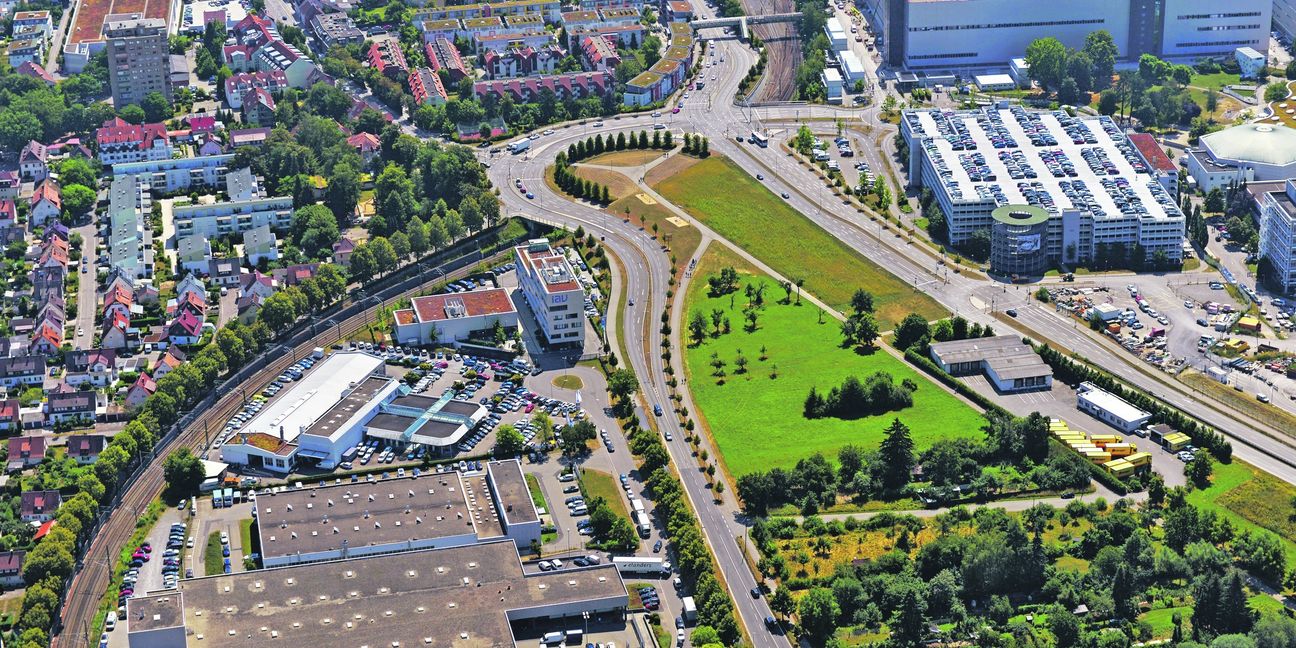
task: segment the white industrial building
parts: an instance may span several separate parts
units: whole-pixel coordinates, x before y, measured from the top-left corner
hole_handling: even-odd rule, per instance
[[[1013,392],[1051,388],[1053,376],[1052,370],[1031,347],[1023,343],[1018,335],[1002,335],[998,336],[933,343],[930,348],[931,359],[943,370],[953,376],[962,376],[982,373],[999,392]]]
[[[538,320],[539,330],[548,344],[581,347],[584,342],[584,308],[585,292],[571,264],[563,254],[553,249],[547,239],[536,239],[514,248],[519,286],[527,303]]]
[[[843,100],[843,81],[842,76],[838,70],[830,67],[826,67],[821,74],[821,80],[825,88],[825,93],[826,100],[830,103],[841,103]]]
[[[1151,414],[1139,409],[1128,402],[1109,392],[1102,390],[1092,383],[1084,382],[1077,389],[1077,408],[1125,433],[1129,433],[1145,425],[1151,418]]]
[[[454,343],[473,338],[490,339],[495,325],[503,326],[511,335],[519,324],[517,311],[508,292],[503,289],[493,288],[457,293],[450,293],[412,298],[411,308],[398,310],[394,314],[394,335],[398,344],[425,345]]]
[[[1260,257],[1267,260],[1273,274],[1272,277],[1281,288],[1282,292],[1290,294],[1296,289],[1296,182],[1290,179],[1285,182],[1281,191],[1266,192],[1261,200],[1259,236]]]
[[[1199,147],[1188,150],[1186,156],[1188,172],[1203,192],[1244,182],[1282,180],[1296,177],[1296,130],[1280,124],[1264,123],[1251,123],[1236,126],[1202,136],[1199,141]]]
[[[305,462],[328,470],[337,466],[349,450],[369,437],[382,439],[390,445],[403,447],[415,442],[428,446],[435,452],[446,454],[485,416],[485,409],[476,403],[456,400],[448,394],[439,398],[410,394],[407,385],[384,375],[384,360],[360,351],[338,351],[324,359],[299,380],[292,383],[219,446],[222,462],[284,474]]]
[[[429,473],[405,479],[387,479],[332,485],[260,495],[257,501],[258,513],[256,520],[264,566],[273,567],[422,549],[462,546],[507,538],[520,550],[528,550],[532,542],[540,542],[542,529],[539,515],[533,503],[518,460],[489,462],[481,472],[461,475],[457,472]]]
[[[1091,0],[1083,2],[1040,3],[1034,0],[862,0],[859,7],[873,25],[886,62],[895,69],[981,69],[1007,66],[1012,59],[1023,56],[1028,45],[1037,38],[1055,37],[1069,48],[1080,49],[1089,33],[1103,29],[1111,34],[1124,60],[1136,61],[1144,52],[1188,63],[1205,56],[1232,56],[1239,46],[1266,52],[1274,3],[1267,0],[1245,0],[1221,6],[1213,0]]]
[[[202,648],[213,644],[226,648],[261,648],[276,642],[305,647],[350,646],[505,646],[524,645],[514,632],[514,625],[531,633],[540,628],[563,631],[622,620],[630,599],[616,566],[606,564],[527,574],[512,543],[501,540],[479,544],[359,557],[180,580],[177,589],[129,599],[123,624],[129,648]]]
[[[1020,107],[999,106],[967,111],[909,110],[903,113],[900,127],[909,151],[910,186],[929,187],[947,219],[950,243],[962,246],[976,231],[1012,221],[993,217],[997,209],[1018,206],[1040,210],[1047,218],[1030,226],[1038,228],[1020,241],[1019,252],[1043,256],[1049,263],[1076,264],[1092,260],[1096,253],[1140,245],[1149,258],[1159,252],[1171,263],[1182,258],[1185,220],[1174,197],[1165,190],[1144,158],[1109,117],[1075,118],[1062,111],[1030,111]]]

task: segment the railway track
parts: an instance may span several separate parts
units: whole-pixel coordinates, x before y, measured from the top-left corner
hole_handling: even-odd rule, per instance
[[[506,249],[489,257],[473,254],[454,259],[429,271],[436,278],[417,282],[419,271],[415,270],[415,276],[359,300],[345,299],[336,314],[290,336],[287,342],[270,343],[261,354],[215,388],[186,415],[178,432],[162,439],[146,460],[147,466],[130,481],[124,483],[107,519],[96,529],[67,591],[60,615],[60,622],[51,641],[51,648],[95,647],[98,629],[91,626],[117,564],[117,553],[134,531],[137,518],[164,487],[161,457],[186,446],[201,456],[210,431],[217,430],[241,408],[248,395],[256,393],[293,363],[317,347],[326,347],[363,329],[371,323],[373,314],[387,302],[415,295],[442,283],[467,277],[477,262],[494,260],[509,253]]]
[[[751,26],[752,33],[763,41],[767,54],[767,60],[764,72],[765,78],[761,81],[753,98],[753,103],[777,102],[791,100],[795,92],[796,71],[802,61],[802,50],[796,25],[787,23],[776,23]],[[747,15],[764,15],[795,12],[794,0],[744,0],[743,5]]]

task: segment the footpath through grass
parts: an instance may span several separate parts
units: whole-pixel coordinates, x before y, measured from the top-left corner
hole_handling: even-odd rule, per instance
[[[778,304],[786,295],[775,281],[744,266],[735,266],[742,275],[737,293],[717,298],[709,297],[706,278],[733,264],[722,251],[724,246],[713,245],[702,259],[685,301],[685,323],[695,310],[709,319],[712,310],[719,310],[731,320],[731,333],[709,338],[686,351],[687,383],[723,456],[724,463],[733,477],[777,467],[792,468],[798,460],[820,451],[835,464],[837,450],[848,443],[875,449],[881,442],[884,430],[896,417],[909,426],[916,448],[921,451],[940,438],[981,438],[984,418],[974,409],[881,349],[865,356],[840,347],[840,324],[826,315],[821,325],[817,308],[803,301],[801,306]],[[803,417],[803,403],[812,386],[824,395],[851,374],[863,379],[876,371],[889,372],[897,383],[908,377],[919,385],[912,408],[854,420],[824,418],[811,420]],[[743,285],[765,283],[765,305],[754,333],[745,331],[742,310],[747,301]],[[724,385],[719,384],[710,360],[713,353],[726,363]],[[739,349],[749,362],[746,373],[736,373]]]
[[[794,209],[727,158],[712,156],[663,180],[655,186],[656,191],[789,279],[804,279],[804,289],[839,311],[845,311],[856,288],[864,288],[874,295],[878,319],[884,329],[890,329],[912,311],[932,321],[948,314],[937,303],[834,237]]]

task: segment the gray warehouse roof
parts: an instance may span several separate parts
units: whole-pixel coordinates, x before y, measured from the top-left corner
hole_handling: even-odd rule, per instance
[[[1003,379],[1010,379],[1037,376],[1052,376],[1052,370],[1032,348],[1022,342],[1018,336],[1010,335],[1002,335],[985,338],[976,338],[935,343],[931,344],[931,354],[946,366],[960,363],[981,362]]]
[[[626,589],[615,567],[607,565],[539,574],[524,574],[512,541],[499,541],[485,544],[402,553],[181,580],[187,645],[191,647],[261,648],[278,639],[286,645],[308,647],[341,646],[510,647],[515,644],[509,621],[587,610],[594,612],[615,610],[628,604]]]

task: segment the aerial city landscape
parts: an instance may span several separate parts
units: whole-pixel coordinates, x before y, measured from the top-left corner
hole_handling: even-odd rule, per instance
[[[361,647],[884,648],[1296,648],[1296,0],[1105,0],[1053,3],[998,0],[0,0],[0,280],[0,433],[8,457],[0,484],[0,647],[43,648]]]

